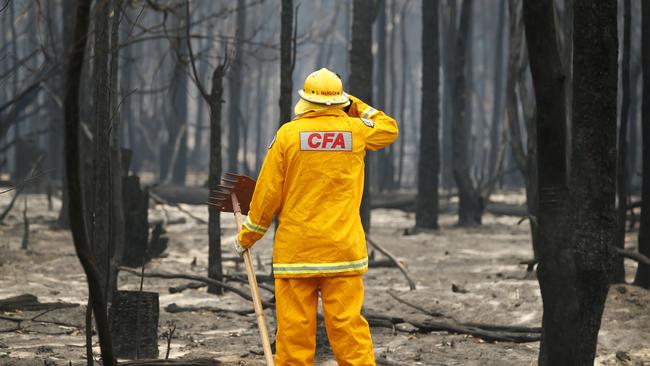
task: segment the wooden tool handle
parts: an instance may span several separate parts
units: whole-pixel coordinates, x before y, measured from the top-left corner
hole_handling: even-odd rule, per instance
[[[247,275],[253,301],[254,308],[256,316],[266,362],[267,366],[273,366],[274,364],[273,356],[270,344],[269,335],[258,287],[256,279],[256,275],[254,270],[252,257],[249,249],[244,251],[243,256]],[[238,231],[241,231],[243,220],[239,203],[236,195],[233,191],[231,194],[232,203]]]

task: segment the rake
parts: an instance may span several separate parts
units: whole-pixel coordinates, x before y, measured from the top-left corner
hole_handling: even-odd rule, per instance
[[[256,181],[247,176],[230,173],[225,173],[224,184],[217,186],[217,189],[212,191],[208,203],[223,212],[233,212],[234,214],[238,231],[241,231],[243,221],[242,214],[248,214],[250,203],[255,187]],[[271,349],[268,330],[259,292],[250,249],[246,249],[243,254],[245,266],[252,297],[265,358],[267,365],[274,365],[273,356]]]

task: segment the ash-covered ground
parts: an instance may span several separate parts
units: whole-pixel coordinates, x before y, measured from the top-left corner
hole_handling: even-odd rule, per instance
[[[441,230],[404,237],[403,232],[414,225],[414,215],[397,210],[373,210],[371,238],[399,257],[417,283],[417,290],[411,292],[402,274],[395,268],[371,268],[366,277],[366,311],[413,319],[427,319],[427,315],[394,299],[388,291],[431,312],[438,312],[459,321],[536,327],[541,325],[542,304],[537,280],[526,276],[526,266],[518,263],[533,257],[527,223],[518,224],[519,218],[485,214],[483,226],[470,229],[455,227],[455,215],[441,215]],[[34,294],[42,302],[78,302],[78,307],[52,311],[31,322],[22,322],[18,331],[16,322],[0,319],[0,365],[85,365],[84,313],[87,296],[85,277],[75,253],[69,232],[54,228],[59,202],[55,198],[53,210],[49,211],[45,195],[24,194],[0,228],[0,299],[22,294]],[[187,290],[172,295],[167,288],[187,283],[187,280],[145,278],[144,290],[160,293],[159,335],[173,323],[176,327],[170,350],[170,358],[188,358],[209,357],[228,365],[263,365],[255,316],[225,312],[199,312],[167,313],[164,308],[173,303],[182,306],[209,306],[235,310],[252,308],[249,302],[230,292],[220,296],[208,294],[205,288]],[[471,336],[437,332],[421,333],[413,332],[406,325],[395,328],[372,327],[377,363],[395,365],[536,365],[539,343],[486,342]],[[610,291],[599,337],[597,365],[650,365],[650,292],[632,286],[616,284]],[[174,207],[157,205],[150,208],[150,218],[185,222],[166,226],[170,242],[164,257],[155,259],[146,265],[145,272],[166,272],[207,275],[207,227]],[[254,257],[259,257],[258,274],[269,274],[271,266],[272,230],[254,249]],[[230,245],[235,233],[234,217],[224,214],[222,218],[223,246],[227,256],[232,256]],[[20,249],[23,238],[23,200],[26,196],[30,224],[28,249]],[[139,277],[123,272],[119,276],[119,288],[134,290],[139,287]],[[337,365],[331,353],[319,349],[316,365]],[[181,205],[196,216],[207,220],[207,207]],[[1,317],[31,318],[40,312],[0,313]],[[243,267],[233,262],[225,262],[226,273],[243,273]],[[495,196],[498,200],[521,201],[522,194]],[[626,241],[629,248],[636,247],[636,233],[630,232]],[[0,207],[6,207],[13,193],[0,195]],[[166,356],[167,340],[159,339],[160,357]],[[628,280],[632,278],[636,264],[626,261]],[[266,310],[271,329],[275,328],[272,310]],[[271,292],[260,290],[265,299],[271,298]],[[99,347],[95,342],[94,352],[99,356]],[[382,259],[381,254],[376,253],[375,259]]]

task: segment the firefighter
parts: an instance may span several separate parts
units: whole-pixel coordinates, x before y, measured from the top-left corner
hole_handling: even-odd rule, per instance
[[[323,68],[307,76],[295,107],[296,117],[279,129],[269,148],[256,185],[249,212],[237,237],[236,248],[240,254],[250,247],[266,233],[276,214],[279,222],[275,236],[273,256],[273,269],[275,280],[277,328],[275,362],[279,365],[312,365],[315,352],[318,296],[320,291],[324,318],[329,342],[339,365],[375,365],[372,341],[367,321],[360,315],[365,293],[361,275],[368,270],[367,248],[359,212],[364,184],[364,158],[367,151],[378,150],[392,143],[398,135],[398,128],[395,120],[343,91],[341,79],[330,70]]]

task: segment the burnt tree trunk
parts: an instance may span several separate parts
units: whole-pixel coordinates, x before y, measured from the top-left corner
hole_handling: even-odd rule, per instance
[[[499,15],[497,28],[494,64],[495,62],[494,97],[494,102],[492,120],[490,130],[490,145],[488,163],[488,170],[486,176],[490,176],[496,169],[499,144],[499,135],[501,122],[503,117],[503,104],[504,94],[503,75],[504,63],[503,56],[506,10],[506,0],[501,0],[499,6]]]
[[[281,46],[280,65],[280,97],[279,101],[280,109],[280,125],[290,121],[292,114],[291,107],[293,88],[292,77],[294,61],[293,36],[293,0],[282,0],[281,11],[281,27],[280,42]]]
[[[455,77],[454,97],[453,101],[455,118],[451,127],[452,143],[452,170],[454,179],[458,188],[459,200],[458,225],[463,226],[471,226],[480,225],[484,206],[479,190],[475,187],[470,174],[471,164],[469,160],[469,148],[470,120],[466,114],[468,106],[466,102],[467,94],[466,68],[465,63],[467,48],[472,46],[468,44],[472,0],[464,0],[461,9],[460,22],[456,40],[456,61],[454,67]]]
[[[183,185],[185,183],[187,168],[187,81],[187,51],[185,39],[186,35],[185,29],[190,25],[180,16],[173,15],[174,25],[177,29],[176,36],[170,39],[174,61],[174,66],[170,90],[171,98],[169,109],[170,113],[166,118],[167,142],[161,147],[160,168],[160,177],[162,181]]]
[[[108,289],[112,292],[117,289],[117,269],[121,264],[124,252],[125,240],[125,225],[122,178],[127,175],[122,168],[122,154],[120,141],[121,133],[121,125],[119,109],[118,79],[119,43],[119,29],[124,0],[114,0],[113,13],[117,15],[112,17],[111,34],[110,84],[111,117],[110,122],[110,147],[111,203],[111,225],[110,240],[113,250],[111,261]]]
[[[642,60],[643,75],[642,90],[642,167],[642,197],[641,218],[639,232],[639,252],[650,257],[650,3],[645,2],[641,2],[642,12],[641,56]],[[634,284],[647,289],[650,288],[650,266],[643,264],[639,264],[636,273]]]
[[[540,346],[539,365],[591,365],[594,361],[598,331],[608,288],[608,273],[613,255],[612,246],[616,230],[615,208],[615,156],[617,64],[616,1],[592,2],[588,0],[579,0],[575,2],[573,67],[574,73],[573,117],[571,131],[570,176],[566,168],[566,80],[559,47],[557,40],[552,3],[524,1],[524,16],[538,111],[537,127],[538,143],[539,210],[538,214],[539,236],[536,251],[539,260],[538,275],[544,308],[542,340]]]
[[[110,2],[106,1],[95,6],[94,49],[93,65],[94,97],[93,103],[94,111],[94,128],[92,141],[93,151],[93,174],[95,182],[92,186],[93,196],[92,234],[91,239],[102,281],[102,287],[106,298],[110,275],[111,242],[110,244],[111,218],[110,129],[111,118],[110,101],[110,72],[108,62],[110,58],[109,33],[109,14],[111,10]]]
[[[209,172],[209,187],[216,187],[220,182],[222,168],[221,157],[221,100],[223,92],[223,79],[225,72],[225,65],[219,65],[214,71],[212,77],[212,88],[208,100],[210,112],[210,149]],[[209,258],[208,277],[219,281],[223,281],[223,276],[221,256],[221,241],[220,218],[220,211],[213,206],[209,206],[209,222],[208,226],[209,242]],[[208,292],[219,294],[223,291],[221,287],[212,285],[208,287]]]
[[[215,68],[212,74],[212,86],[209,93],[198,77],[191,43],[189,26],[190,22],[190,5],[186,2],[187,42],[191,67],[197,87],[203,99],[207,102],[210,115],[209,173],[208,182],[209,188],[214,189],[220,184],[222,169],[221,140],[221,119],[223,88],[223,80],[228,63],[227,54],[224,55],[225,60]],[[209,216],[208,223],[209,250],[208,255],[208,277],[219,281],[223,281],[220,218],[220,211],[212,205],[208,205]],[[222,286],[209,285],[208,292],[215,294],[222,294]]]
[[[234,59],[232,65],[231,73],[228,78],[228,89],[229,93],[228,102],[228,144],[227,169],[231,172],[237,172],[239,167],[238,162],[238,158],[240,139],[240,126],[243,122],[241,116],[240,107],[242,75],[242,70],[244,39],[246,32],[246,5],[245,0],[238,0],[235,36],[236,45]]]
[[[621,67],[621,95],[620,123],[618,131],[618,148],[616,181],[618,208],[617,209],[617,220],[618,224],[615,245],[623,250],[625,246],[626,220],[628,188],[627,160],[628,132],[628,121],[630,102],[630,68],[631,4],[631,0],[625,0],[623,3],[623,39]],[[611,283],[625,283],[625,273],[623,259],[621,255],[615,255],[615,263],[611,276]]]
[[[349,90],[351,94],[359,98],[367,104],[372,105],[372,81],[373,73],[372,50],[372,26],[374,19],[376,0],[354,0],[353,5],[353,15],[351,37]],[[368,179],[371,176],[369,163],[370,158],[366,156],[366,161],[364,175],[364,191],[360,211],[362,224],[366,232],[370,232],[370,204],[371,198]]]
[[[86,228],[84,213],[84,200],[81,182],[79,138],[80,132],[79,105],[79,89],[86,45],[90,16],[91,0],[78,0],[74,30],[73,42],[66,65],[64,103],[65,139],[65,162],[69,193],[70,217],[70,223],[74,246],[87,278],[92,308],[95,316],[100,345],[103,364],[108,365],[116,365],[108,323],[105,298],[102,289],[102,283],[95,259],[91,251]]]
[[[416,206],[416,227],[431,229],[438,229],[438,189],[439,161],[440,155],[439,148],[439,56],[438,41],[439,37],[438,28],[438,1],[423,1],[422,6],[422,94],[420,140],[420,155],[418,163],[418,194]]]

